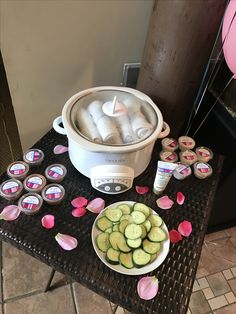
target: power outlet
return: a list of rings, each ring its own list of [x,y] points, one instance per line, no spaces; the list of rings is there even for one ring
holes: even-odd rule
[[[121,85],[126,87],[135,88],[136,88],[138,77],[141,65],[141,63],[125,63],[123,67],[123,75]]]

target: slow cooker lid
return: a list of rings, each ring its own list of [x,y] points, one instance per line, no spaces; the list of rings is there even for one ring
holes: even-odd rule
[[[91,92],[81,97],[71,106],[70,117],[70,123],[74,130],[81,136],[90,142],[97,143],[104,145],[120,146],[136,144],[145,140],[154,132],[158,123],[158,117],[153,107],[144,99],[138,97],[132,93],[126,91],[116,90],[107,90],[102,90]]]

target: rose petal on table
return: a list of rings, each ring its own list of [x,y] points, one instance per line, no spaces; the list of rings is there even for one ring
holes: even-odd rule
[[[170,230],[169,233],[170,242],[174,244],[175,243],[176,243],[182,240],[182,236],[181,235],[177,230],[173,229],[174,230]]]
[[[142,195],[148,193],[149,191],[149,187],[147,186],[135,186],[136,191],[137,193]]]
[[[77,239],[69,235],[64,234],[60,233],[58,233],[55,237],[56,240],[61,247],[65,250],[72,250],[76,248],[78,244],[78,243]]]
[[[101,198],[96,198],[89,202],[89,203],[86,208],[90,211],[94,213],[99,213],[104,209],[105,205],[105,201]]]
[[[53,150],[54,154],[60,154],[64,153],[68,151],[68,147],[61,145],[56,145]]]
[[[54,227],[55,223],[55,219],[54,215],[46,215],[42,217],[41,222],[42,226],[47,229],[50,229]]]
[[[20,214],[21,211],[19,207],[15,205],[9,205],[5,207],[0,214],[0,219],[2,219],[8,221],[12,221],[16,219],[17,219]]]
[[[158,279],[154,276],[145,276],[147,277],[142,277],[138,282],[137,287],[137,291],[140,298],[145,300],[149,300],[153,299],[156,295],[158,291]]]
[[[72,210],[72,215],[75,217],[81,217],[85,215],[86,213],[86,209],[83,207],[79,207]]]
[[[191,222],[184,220],[186,221],[181,222],[178,227],[178,232],[179,230],[180,234],[186,237],[187,237],[191,234],[192,230],[192,226]]]
[[[164,196],[156,200],[157,206],[162,209],[169,209],[173,206],[174,202],[167,196]]]
[[[177,202],[180,206],[181,205],[184,203],[185,199],[185,195],[181,192],[177,192]]]
[[[82,207],[83,207],[87,205],[88,204],[88,200],[84,197],[80,196],[76,198],[71,201],[72,206],[77,207],[75,208]]]

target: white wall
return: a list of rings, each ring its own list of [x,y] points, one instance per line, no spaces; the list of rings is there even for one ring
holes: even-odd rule
[[[24,149],[29,147],[51,127],[53,118],[60,114],[65,101],[76,92],[93,86],[106,85],[119,85],[122,78],[123,62],[137,62],[141,61],[153,0],[41,0],[10,0],[6,1],[0,0],[0,24],[1,29],[0,38],[1,48],[22,143]]]

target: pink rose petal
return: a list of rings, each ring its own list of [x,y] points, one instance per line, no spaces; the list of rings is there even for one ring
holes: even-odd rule
[[[58,233],[55,237],[56,240],[61,247],[65,250],[72,250],[76,248],[78,244],[78,243],[77,239],[69,235]]]
[[[86,208],[90,211],[94,213],[99,213],[104,209],[105,205],[105,201],[101,198],[96,198],[90,202],[89,203]]]
[[[181,205],[184,203],[185,199],[185,195],[181,192],[177,192],[177,202],[180,206]]]
[[[137,286],[137,291],[140,298],[145,300],[149,300],[153,299],[156,295],[158,291],[158,279],[154,276],[146,276],[148,277],[144,277],[139,280]]]
[[[142,195],[148,193],[149,191],[149,187],[147,186],[135,186],[136,191],[137,193]]]
[[[191,222],[184,220],[186,221],[181,222],[178,227],[178,230],[181,234],[182,235],[186,237],[187,237],[191,234],[192,230],[192,226]]]
[[[169,209],[173,206],[174,202],[167,196],[164,196],[156,200],[157,206],[162,209]]]
[[[49,229],[53,228],[55,224],[55,220],[54,215],[46,215],[42,217],[41,221],[42,225],[44,228]]]
[[[21,211],[19,207],[15,205],[8,205],[10,206],[6,206],[0,214],[0,219],[2,219],[8,221],[12,221],[16,219],[17,219],[20,214]]]
[[[182,236],[181,235],[177,230],[174,229],[169,231],[170,242],[173,243],[173,244],[178,242],[182,240]]]
[[[79,207],[72,210],[72,215],[75,217],[81,217],[85,215],[86,213],[86,209],[83,207]]]
[[[79,197],[76,198],[71,201],[72,206],[77,207],[75,208],[82,207],[83,207],[87,205],[88,204],[88,200],[84,197],[79,196]]]
[[[54,151],[53,149],[54,154],[60,154],[64,153],[68,151],[68,147],[61,145],[57,145],[54,147]]]

